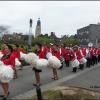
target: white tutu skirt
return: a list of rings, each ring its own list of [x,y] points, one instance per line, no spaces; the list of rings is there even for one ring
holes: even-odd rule
[[[14,71],[11,67],[10,65],[4,65],[0,66],[0,81],[3,83],[8,83],[12,80],[14,75]]]
[[[80,63],[76,58],[74,61],[71,61],[71,65],[74,69],[74,67],[78,67]]]
[[[48,60],[49,64],[49,67],[56,68],[56,69],[60,68],[62,64],[61,64],[60,60],[56,57],[55,56],[51,56]]]
[[[21,63],[18,59],[17,57],[15,60],[15,66],[17,67],[21,66]]]
[[[51,51],[50,53],[49,51],[46,55],[46,58],[49,59],[52,55]]]
[[[4,57],[3,56],[2,52],[0,52],[0,58]]]
[[[4,64],[1,60],[0,62],[0,66],[4,65]]]
[[[28,53],[25,60],[27,63],[34,66],[36,63],[36,61],[40,58],[34,53]]]
[[[20,59],[22,60],[26,60],[27,56],[27,54],[20,52]]]
[[[34,65],[35,68],[39,70],[43,70],[41,69],[48,67],[48,60],[44,59],[40,59],[36,60],[36,61]]]
[[[80,64],[85,64],[87,61],[84,57],[83,58],[79,60]]]

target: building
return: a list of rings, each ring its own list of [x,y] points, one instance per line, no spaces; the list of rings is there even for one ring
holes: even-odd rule
[[[86,43],[92,42],[94,45],[98,42],[96,41],[100,41],[100,23],[96,24],[91,24],[85,27],[81,28],[77,30],[77,36],[83,44],[88,44]]]
[[[41,22],[39,17],[38,19],[35,32],[35,37],[37,37],[37,36],[41,35]]]

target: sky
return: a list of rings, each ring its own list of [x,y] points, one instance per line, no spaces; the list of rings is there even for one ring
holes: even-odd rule
[[[54,33],[59,37],[65,35],[73,35],[77,33],[77,29],[87,26],[90,24],[98,24],[96,23],[100,22],[100,1],[0,1],[0,25],[5,25],[10,26],[10,31],[13,32],[17,32],[28,33],[29,31],[29,19],[32,18],[33,20],[33,24],[32,33],[35,34],[35,30],[38,17],[41,21],[41,30],[42,34],[48,33],[49,35],[51,31],[52,32],[56,32]]]

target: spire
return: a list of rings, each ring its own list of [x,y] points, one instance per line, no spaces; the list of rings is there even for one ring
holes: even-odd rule
[[[40,18],[38,18],[36,28],[35,33],[35,37],[39,36],[41,33],[41,23]]]

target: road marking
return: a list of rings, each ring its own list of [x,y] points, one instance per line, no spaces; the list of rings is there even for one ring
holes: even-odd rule
[[[41,88],[42,91],[45,91],[54,87],[64,82],[72,79],[79,76],[80,75],[90,71],[98,67],[99,67],[100,64],[97,64],[97,65],[90,68],[87,68],[82,71],[81,71],[77,73],[72,73],[72,75],[67,76],[55,81],[51,82],[47,84],[42,85]],[[36,95],[36,91],[37,90],[33,89],[29,91],[19,95],[12,98],[10,99],[28,99],[34,95]]]

